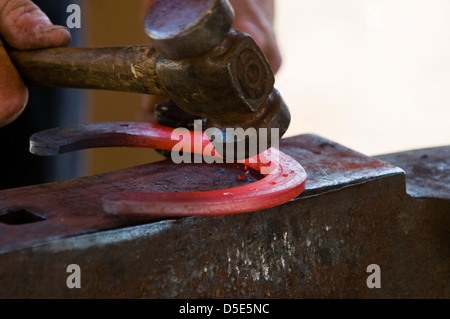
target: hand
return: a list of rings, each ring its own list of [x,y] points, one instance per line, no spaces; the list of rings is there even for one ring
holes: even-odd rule
[[[235,12],[235,19],[232,27],[237,30],[247,33],[251,36],[262,50],[268,60],[274,74],[278,71],[281,65],[281,54],[276,39],[274,27],[274,0],[230,0]]]
[[[45,14],[30,0],[0,0],[0,127],[8,124],[15,120],[23,111],[28,101],[28,91],[19,74],[10,60],[4,45],[17,49],[22,50],[62,46],[66,46],[70,43],[71,37],[69,31],[63,27],[53,25]]]
[[[237,30],[247,33],[252,37],[264,53],[270,64],[274,74],[278,71],[281,65],[281,54],[276,39],[274,28],[274,0],[230,0],[230,3],[233,7],[235,14],[234,22],[232,27]],[[148,95],[143,98],[141,110],[139,116],[140,120],[154,122],[153,113],[154,106],[163,99],[161,97]],[[156,0],[144,0],[142,8],[142,20],[145,15]]]

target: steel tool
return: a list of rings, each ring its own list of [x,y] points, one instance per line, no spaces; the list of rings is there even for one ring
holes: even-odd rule
[[[197,1],[165,0],[156,2],[149,11],[145,20],[145,30],[150,39],[151,45],[115,47],[77,48],[57,48],[28,51],[9,50],[9,55],[28,85],[113,90],[168,96],[175,102],[176,106],[189,113],[204,119],[206,127],[217,128],[223,132],[223,137],[215,139],[214,143],[244,145],[246,159],[265,150],[260,148],[252,154],[248,149],[248,137],[238,138],[226,134],[226,128],[255,129],[258,135],[260,128],[279,130],[279,139],[286,132],[290,121],[290,114],[278,91],[274,87],[274,76],[269,64],[261,50],[249,35],[231,28],[235,13],[227,0],[211,0]],[[272,145],[271,134],[267,134],[267,147]],[[219,151],[227,147],[216,147]],[[234,152],[234,157],[239,154]]]
[[[209,216],[242,213],[280,205],[297,197],[304,189],[306,181],[306,174],[303,168],[298,162],[276,149],[271,148],[256,156],[239,162],[247,167],[263,174],[263,178],[250,184],[237,187],[216,190],[196,192],[171,192],[165,193],[139,192],[113,192],[103,196],[103,208],[105,212],[113,214],[169,217],[180,216]],[[118,122],[110,123],[94,123],[73,127],[60,127],[36,133],[30,138],[30,151],[36,155],[47,156],[53,156],[86,148],[101,147],[146,147],[170,150],[178,143],[184,143],[183,151],[202,154],[206,148],[214,148],[203,132],[191,132],[188,141],[172,139],[172,129],[158,124],[150,123]],[[223,163],[223,158],[212,150],[211,154]],[[194,146],[197,139],[200,143],[199,147]]]

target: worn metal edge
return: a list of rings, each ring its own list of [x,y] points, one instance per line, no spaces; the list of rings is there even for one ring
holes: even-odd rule
[[[154,236],[170,228],[177,220],[165,220],[152,223],[107,230],[71,236],[63,238],[53,239],[38,243],[31,244],[27,243],[22,245],[16,245],[0,249],[0,255],[29,249],[34,252],[48,251],[54,253],[70,250],[82,250],[97,246],[97,247],[121,242],[131,241],[137,238],[148,237]]]
[[[88,232],[83,234],[54,239],[50,238],[44,242],[34,243],[26,243],[22,245],[17,245],[6,247],[0,247],[0,255],[10,253],[31,249],[32,252],[48,252],[57,253],[69,250],[83,250],[95,246],[97,247],[122,242],[131,241],[137,238],[147,237],[151,237],[171,228],[175,223],[179,224],[181,219],[166,219],[168,220],[158,221],[150,223],[114,229],[107,229],[102,231]],[[352,187],[397,175],[405,175],[402,169],[398,168],[387,174],[383,174],[369,179],[361,179],[352,181],[337,188],[327,188],[320,192],[304,196],[301,194],[296,198],[289,201],[289,203],[304,199],[314,198],[322,195],[340,191]],[[182,218],[181,221],[193,220],[201,218],[210,218],[208,217],[198,217],[194,216]],[[406,190],[406,183],[404,183]]]
[[[396,172],[392,172],[384,175],[381,175],[367,179],[360,179],[344,184],[337,188],[333,188],[332,186],[323,188],[320,192],[311,194],[305,193],[300,194],[297,198],[291,200],[291,202],[297,200],[311,198],[316,197],[335,192],[340,191],[347,188],[364,184],[368,182],[371,182],[385,178],[393,176],[399,176],[403,175],[403,183],[406,191],[405,172],[401,169]]]
[[[405,162],[405,159],[421,159],[424,155],[427,160],[429,157],[428,153],[432,153],[432,156],[439,152],[438,158],[447,156],[447,160],[449,159],[450,151],[450,145],[442,145],[444,146],[431,147],[422,149],[418,149],[382,154],[373,156],[375,159],[397,166],[405,171],[406,187],[406,192],[409,197],[416,199],[438,199],[443,201],[450,202],[450,192],[443,190],[432,188],[433,192],[434,193],[430,194],[430,185],[426,183],[422,184],[425,180],[429,182],[433,180],[435,186],[441,183],[442,186],[446,181],[439,181],[435,173],[437,172],[431,170],[426,174],[416,174],[417,167],[424,167],[425,169],[429,169],[428,165],[413,164],[411,160]],[[450,187],[448,183],[446,189],[450,190]],[[447,168],[446,172],[450,175],[450,171]],[[447,176],[447,184],[450,179]],[[445,163],[438,162],[441,164],[445,165]]]

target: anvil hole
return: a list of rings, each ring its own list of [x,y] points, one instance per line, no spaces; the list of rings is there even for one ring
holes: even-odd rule
[[[0,211],[0,222],[5,224],[12,225],[20,225],[32,223],[46,220],[45,218],[34,213],[26,209],[19,209],[15,210],[6,210]]]

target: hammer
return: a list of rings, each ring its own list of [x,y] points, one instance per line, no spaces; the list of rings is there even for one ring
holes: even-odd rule
[[[228,158],[231,153],[234,159],[242,159],[256,155],[278,142],[289,126],[290,114],[278,91],[274,87],[274,75],[264,54],[249,35],[231,28],[234,18],[233,9],[227,0],[186,1],[182,0],[157,0],[145,17],[145,30],[150,39],[151,45],[84,48],[55,48],[26,51],[8,50],[11,59],[27,84],[37,86],[112,90],[166,96],[170,97],[177,109],[176,113],[192,114],[203,119],[206,128],[217,128],[220,133],[209,136],[219,153]],[[256,149],[250,147],[252,134],[260,135],[265,128],[264,141],[259,141]],[[239,128],[246,130],[243,135],[230,134],[228,129]],[[244,153],[235,152],[241,145],[246,149]],[[277,130],[276,141],[272,137],[271,130]]]

